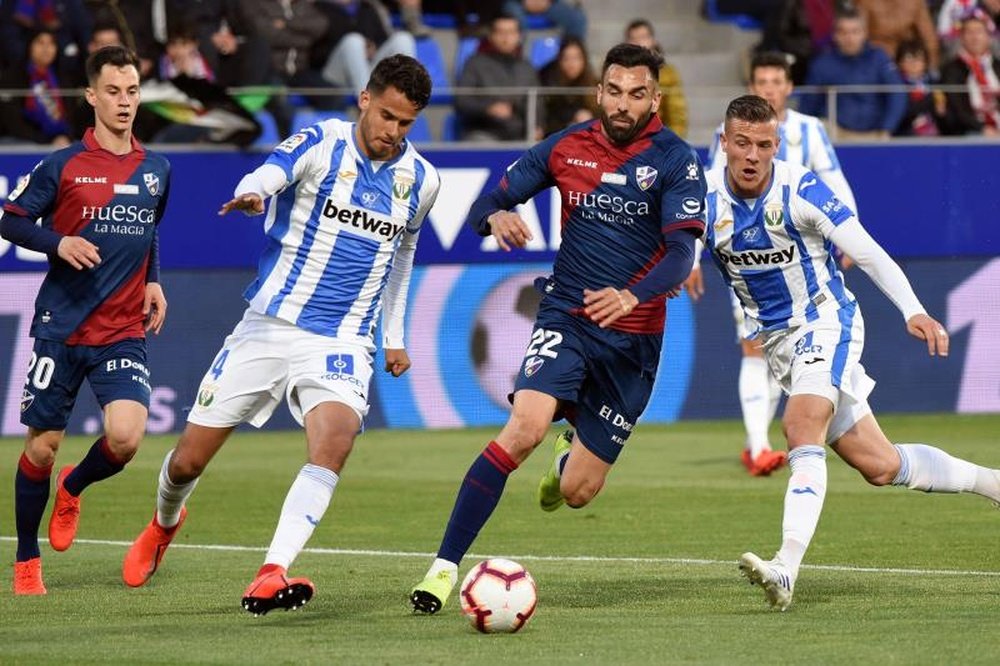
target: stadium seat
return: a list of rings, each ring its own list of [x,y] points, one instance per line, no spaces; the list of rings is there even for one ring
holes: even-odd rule
[[[260,135],[252,145],[256,147],[272,147],[281,141],[277,128],[275,119],[271,113],[265,110],[259,110],[254,115],[263,130]]]
[[[480,40],[474,37],[465,37],[460,40],[455,54],[454,73],[456,81],[460,75],[465,62],[477,51]]]
[[[450,83],[443,55],[437,41],[429,37],[416,40],[416,57],[426,68],[431,78],[432,88],[431,103],[440,104],[446,104],[451,103]]]
[[[560,46],[560,42],[559,38],[553,36],[533,38],[530,49],[530,62],[535,69],[539,70],[554,60],[558,55]]]
[[[433,138],[428,120],[424,114],[419,114],[414,122],[407,136],[409,140],[415,143],[424,143],[433,141]]]
[[[349,116],[345,113],[340,111],[318,111],[310,109],[301,109],[295,112],[292,124],[291,131],[293,134],[304,128],[325,120],[332,118],[337,118],[343,120],[349,120]]]
[[[444,117],[442,128],[442,141],[457,141],[461,140],[461,124],[457,114],[453,112]]]
[[[758,20],[751,16],[742,14],[721,14],[718,9],[717,0],[705,0],[703,10],[705,18],[712,22],[718,23],[723,22],[729,22],[744,30],[761,30],[762,26]]]

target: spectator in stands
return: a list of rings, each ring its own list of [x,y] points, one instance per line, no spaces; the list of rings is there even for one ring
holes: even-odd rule
[[[326,15],[330,27],[313,51],[313,62],[321,69],[323,78],[330,84],[339,87],[349,87],[358,95],[365,89],[375,63],[392,55],[399,54],[415,57],[416,49],[413,35],[405,31],[396,31],[392,26],[387,12],[381,4],[372,0],[324,0],[314,5]]]
[[[4,70],[15,63],[23,61],[28,39],[33,37],[38,30],[48,30],[55,34],[57,42],[58,62],[62,73],[71,71],[77,67],[83,68],[82,54],[90,37],[92,22],[82,0],[0,0],[0,48],[5,52],[0,58],[0,65],[4,65]]]
[[[183,25],[169,35],[164,52],[159,61],[158,68],[158,78],[162,80],[169,80],[181,75],[185,75],[192,78],[214,81],[215,76],[207,61],[199,49],[193,25]]]
[[[30,90],[26,96],[4,96],[0,101],[0,124],[6,137],[24,141],[63,147],[70,144],[70,132],[65,103],[59,92],[60,85],[56,73],[56,64],[58,53],[57,39],[54,30],[41,29],[35,31],[28,40],[26,58],[21,66],[9,69],[0,81],[0,88]]]
[[[596,86],[599,80],[591,66],[586,48],[583,42],[573,37],[567,37],[562,40],[557,57],[540,71],[540,78],[542,85],[551,87],[572,88],[589,88],[587,92],[548,94],[544,97],[544,116],[543,133],[547,136],[574,124],[595,118],[599,110],[596,98]]]
[[[587,18],[582,8],[569,0],[507,0],[503,6],[503,13],[513,16],[519,21],[523,33],[527,28],[527,19],[528,15],[542,16],[561,30],[563,35],[567,37],[574,37],[585,42],[587,35]]]
[[[908,103],[902,120],[894,135],[901,136],[936,136],[942,133],[940,125],[944,118],[946,110],[945,95],[939,91],[932,92],[929,88],[937,82],[929,72],[929,61],[926,49],[921,41],[913,40],[899,45],[897,57],[897,64],[904,82],[909,86]]]
[[[491,21],[489,35],[481,43],[478,51],[466,61],[458,80],[458,87],[481,88],[525,88],[538,86],[538,76],[531,64],[521,56],[521,30],[517,17],[502,13]],[[522,95],[515,95],[505,92],[500,94],[480,95],[457,95],[455,104],[462,128],[462,138],[468,140],[524,141],[529,139],[526,115],[527,111],[527,98]]]
[[[960,47],[956,56],[942,67],[941,83],[966,86],[967,92],[947,93],[947,127],[950,134],[978,134],[988,136],[1000,135],[1000,62],[993,56],[990,30],[991,20],[982,10],[976,10],[961,22]]]
[[[268,42],[270,50],[271,74],[273,82],[294,87],[317,88],[329,88],[330,84],[322,77],[321,73],[311,67],[310,54],[327,32],[328,22],[326,15],[310,0],[239,0],[243,14],[252,18],[254,31]],[[280,136],[290,136],[294,110],[284,98],[274,97],[268,107],[275,119]],[[336,109],[341,102],[333,95],[307,95],[308,102],[317,109],[329,110]]]
[[[140,62],[139,70],[140,78],[144,80],[156,75],[156,65],[167,41],[168,34],[180,24],[191,22],[194,16],[195,4],[189,0],[88,0],[96,23],[114,23],[119,29],[124,40],[124,44],[138,55]]]
[[[996,24],[1000,21],[1000,0],[945,0],[938,14],[937,25],[937,30],[943,54],[948,57],[953,56],[959,47],[959,41],[962,19],[977,9],[981,9],[987,16],[993,25],[990,31],[994,33]]]
[[[834,31],[834,47],[812,60],[806,82],[808,86],[831,87],[850,85],[879,86],[902,86],[903,82],[895,63],[880,49],[868,44],[865,21],[857,10],[847,10],[837,15]],[[836,97],[836,136],[843,138],[871,139],[888,137],[898,126],[906,107],[906,95],[902,92],[867,91],[863,92],[838,93]],[[803,95],[800,106],[802,113],[828,118],[826,94]]]
[[[270,81],[271,62],[268,43],[256,30],[252,16],[247,15],[244,6],[236,0],[199,0],[195,22],[199,29],[199,49],[211,70],[215,72],[217,82],[224,87],[265,85]]]
[[[925,0],[855,0],[856,7],[866,23],[870,43],[883,49],[890,58],[896,60],[899,43],[915,39],[922,41],[927,51],[930,70],[936,73],[940,67],[939,48],[935,25]]]
[[[665,61],[659,73],[659,83],[661,91],[661,100],[658,113],[661,122],[681,137],[685,137],[688,129],[688,110],[680,76],[674,66]],[[626,26],[624,33],[624,42],[651,49],[663,56],[663,50],[656,40],[653,26],[647,19],[635,19]]]

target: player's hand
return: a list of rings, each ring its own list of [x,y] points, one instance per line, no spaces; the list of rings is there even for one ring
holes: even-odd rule
[[[161,287],[158,283],[152,282],[146,284],[143,308],[143,313],[146,323],[145,330],[159,334],[165,320],[167,304],[164,293]]]
[[[704,285],[703,274],[700,266],[693,266],[688,278],[682,283],[683,289],[687,291],[692,301],[697,302],[704,293]],[[668,297],[671,297],[668,291]]]
[[[907,322],[907,330],[911,335],[927,342],[929,356],[948,356],[949,346],[949,336],[947,331],[941,323],[926,314],[919,314],[911,317]]]
[[[264,213],[264,204],[263,200],[258,194],[248,193],[239,196],[223,204],[218,213],[220,216],[226,214],[232,210],[238,210],[249,216],[258,215]]]
[[[57,255],[77,270],[93,268],[101,263],[98,246],[79,236],[64,236],[57,246]]]
[[[622,317],[632,312],[639,302],[637,298],[627,289],[618,290],[611,287],[607,287],[597,291],[584,289],[584,310],[588,317],[602,328],[606,328]]]
[[[392,374],[394,377],[398,377],[405,373],[411,366],[411,362],[405,349],[385,349],[385,371]]]
[[[496,239],[501,249],[509,251],[514,247],[523,248],[533,237],[528,227],[517,213],[506,211],[499,211],[492,214],[488,219],[493,237]]]

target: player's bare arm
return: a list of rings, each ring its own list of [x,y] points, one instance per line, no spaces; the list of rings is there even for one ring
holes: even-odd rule
[[[405,349],[391,349],[385,348],[385,371],[392,374],[394,377],[398,377],[405,373],[411,366],[411,362]]]
[[[57,251],[59,257],[78,270],[93,268],[101,263],[98,246],[79,236],[65,236],[59,243]]]
[[[704,293],[704,285],[703,274],[700,266],[693,266],[691,272],[683,284],[683,288],[687,291],[692,301],[697,302]]]
[[[917,314],[910,317],[907,321],[907,331],[916,338],[927,341],[929,356],[948,356],[950,340],[946,329],[941,323],[926,314]]]
[[[510,211],[499,211],[492,214],[488,219],[493,237],[497,240],[499,247],[505,251],[509,251],[514,247],[523,248],[533,237],[528,227],[518,214]]]
[[[260,195],[252,193],[245,193],[223,204],[218,212],[219,216],[224,215],[233,210],[238,210],[249,216],[258,215],[264,213],[264,203],[263,199]]]
[[[165,320],[167,304],[161,285],[155,282],[146,283],[143,310],[143,314],[145,318],[146,324],[145,330],[159,334]]]
[[[584,289],[584,310],[587,315],[602,328],[606,328],[622,317],[628,315],[639,303],[638,299],[627,289],[618,290],[612,287],[608,287],[596,291]]]

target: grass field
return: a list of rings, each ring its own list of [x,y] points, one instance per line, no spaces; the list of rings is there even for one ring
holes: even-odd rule
[[[630,663],[995,664],[1000,658],[1000,512],[979,497],[927,495],[898,489],[874,489],[832,455],[825,513],[799,579],[794,604],[787,613],[768,612],[761,593],[738,577],[735,560],[746,549],[769,556],[778,545],[786,472],[769,479],[749,478],[736,460],[742,427],[735,422],[639,426],[601,496],[588,508],[545,514],[535,507],[535,484],[549,462],[549,450],[541,450],[512,477],[500,506],[461,572],[483,555],[507,555],[527,566],[539,584],[539,610],[520,635],[482,636],[471,630],[453,599],[439,616],[413,616],[405,598],[436,550],[461,475],[494,431],[372,431],[362,437],[323,522],[291,572],[312,578],[318,594],[302,611],[253,618],[238,607],[242,591],[261,562],[288,485],[303,461],[302,434],[237,434],[209,467],[189,504],[190,517],[153,581],[141,590],[125,589],[119,567],[127,545],[152,515],[157,470],[173,438],[150,437],[124,474],[87,490],[78,542],[65,554],[42,546],[48,596],[18,599],[9,594],[13,556],[12,477],[21,442],[6,439],[0,477],[0,552],[5,574],[0,602],[0,664],[176,663]],[[895,441],[931,442],[977,462],[1000,468],[1000,417],[931,416],[882,417],[882,426]],[[59,464],[76,463],[90,442],[72,437],[62,447]]]

